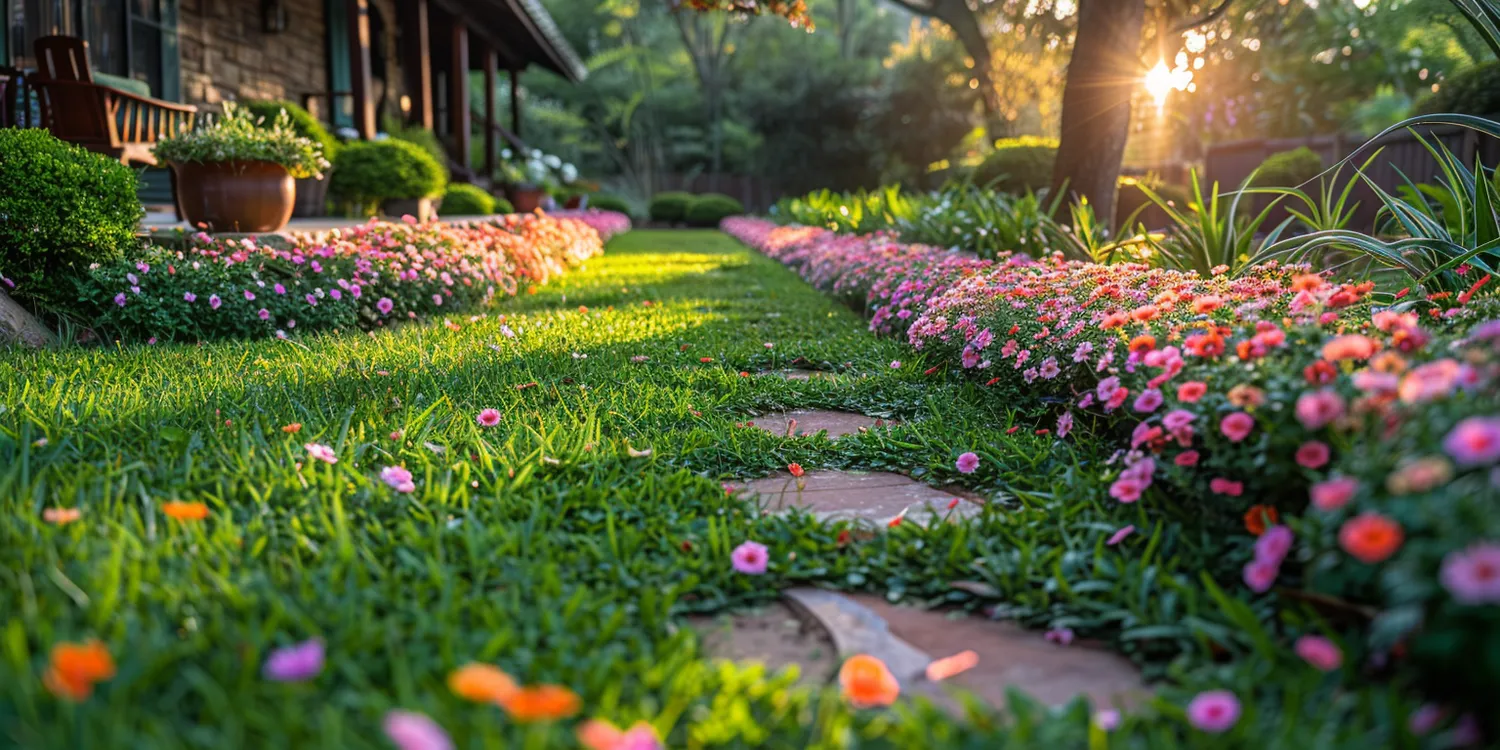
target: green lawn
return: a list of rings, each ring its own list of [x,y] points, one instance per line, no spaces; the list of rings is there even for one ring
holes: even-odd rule
[[[569,724],[527,732],[494,708],[464,702],[446,689],[447,673],[468,661],[490,661],[525,682],[558,682],[582,694],[585,715],[654,722],[675,747],[833,747],[849,727],[890,747],[950,745],[974,731],[907,707],[894,724],[848,711],[832,697],[787,692],[791,680],[703,661],[679,616],[766,601],[787,585],[812,582],[960,605],[994,604],[1034,626],[1065,626],[1112,641],[1157,675],[1209,671],[1210,639],[1231,655],[1250,654],[1254,637],[1213,604],[1200,572],[1234,580],[1245,551],[1211,549],[1190,522],[1148,517],[1103,495],[1096,455],[1033,433],[1052,417],[1013,411],[1019,401],[934,373],[901,341],[873,337],[857,316],[718,232],[635,232],[615,240],[601,259],[479,319],[408,326],[376,335],[326,334],[293,341],[0,353],[0,747],[386,747],[379,720],[392,707],[425,712],[449,730],[460,746],[569,746]],[[897,470],[938,483],[955,481],[1005,499],[970,524],[899,528],[872,541],[839,548],[838,529],[801,516],[765,517],[721,488],[721,481],[773,472],[787,465]],[[735,426],[763,411],[813,406],[899,417],[902,426],[838,441],[782,438]],[[116,656],[119,673],[78,706],[54,699],[40,681],[52,643],[101,638]],[[310,684],[265,681],[259,668],[271,648],[317,636],[328,642],[327,670]],[[771,547],[771,572],[760,578],[733,573],[728,550],[750,538]],[[756,374],[801,359],[845,375],[800,382]],[[1311,690],[1300,698],[1330,733],[1353,721]],[[1087,737],[1086,710],[1046,725],[1063,748]],[[165,517],[160,502],[205,501],[209,520],[186,524]],[[417,491],[402,495],[379,481],[381,467],[410,468]],[[80,507],[82,520],[60,528],[42,520],[46,507]],[[1140,527],[1134,544],[1107,549],[1102,540],[1126,522]],[[985,458],[976,474],[959,477],[953,458],[972,449]],[[338,464],[311,462],[302,445],[313,441],[335,448]],[[482,429],[474,418],[485,407],[503,412],[499,426]],[[988,597],[949,588],[956,579],[989,585]],[[1231,678],[1254,686],[1252,668]],[[1288,738],[1300,713],[1286,709]]]

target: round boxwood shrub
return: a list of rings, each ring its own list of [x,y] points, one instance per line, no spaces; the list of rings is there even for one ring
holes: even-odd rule
[[[1016,194],[1040,190],[1049,186],[1052,179],[1058,144],[1055,139],[1030,136],[1005,139],[996,142],[995,150],[972,172],[973,183],[980,186],[990,186],[997,191]]]
[[[435,159],[422,148],[406,141],[388,139],[379,141],[363,141],[346,144],[339,152],[329,184],[330,195],[336,200],[354,204],[366,213],[371,212],[382,200],[429,198],[441,194],[445,181],[443,171]]]
[[[683,220],[688,206],[692,201],[694,196],[689,193],[676,191],[659,192],[652,198],[648,209],[651,220],[661,222],[678,222]]]
[[[494,213],[503,214],[507,214],[516,213],[513,204],[503,195],[496,194],[491,196],[494,203]]]
[[[1492,61],[1474,66],[1446,78],[1441,84],[1438,92],[1429,95],[1418,101],[1415,108],[1416,114],[1449,113],[1475,115],[1493,119],[1500,118],[1500,61]]]
[[[443,198],[440,209],[444,216],[486,215],[495,213],[495,199],[482,189],[470,184],[456,183],[448,186]]]
[[[275,122],[281,111],[286,111],[290,118],[292,127],[298,135],[313,140],[321,146],[324,158],[330,161],[334,160],[342,144],[325,126],[302,107],[292,102],[283,100],[249,100],[240,104],[254,116],[262,120],[262,124],[267,126]]]
[[[596,193],[588,196],[587,207],[607,211],[612,211],[624,214],[628,216],[632,214],[632,209],[629,203],[622,198],[608,193]]]
[[[72,302],[75,278],[85,273],[89,265],[118,259],[136,243],[135,232],[144,212],[136,196],[137,180],[135,171],[112,159],[60,141],[42,129],[0,128],[0,229],[0,284],[8,294],[54,307]]]
[[[1273,153],[1260,165],[1253,181],[1254,185],[1264,187],[1297,187],[1317,177],[1323,170],[1322,158],[1308,147],[1304,146],[1292,150]]]
[[[716,227],[726,217],[744,214],[744,206],[737,200],[724,194],[710,193],[697,196],[689,204],[684,215],[684,219],[690,226],[705,227]]]

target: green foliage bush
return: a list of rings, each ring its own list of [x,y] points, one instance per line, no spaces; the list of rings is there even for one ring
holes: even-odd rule
[[[496,194],[491,196],[494,202],[494,213],[503,214],[508,214],[515,213],[515,209],[512,203],[504,195]]]
[[[136,195],[136,173],[117,161],[58,140],[44,130],[4,128],[0,132],[0,245],[0,281],[9,295],[53,305],[65,304],[70,300],[73,276],[81,275],[89,265],[119,258],[135,241],[134,234],[143,212]]]
[[[495,199],[482,189],[470,184],[456,183],[449,185],[444,195],[440,209],[443,216],[463,216],[486,215],[495,213]]]
[[[232,102],[224,102],[222,114],[204,125],[158,142],[154,149],[155,156],[163,161],[177,163],[219,163],[233,161],[262,161],[281,165],[298,178],[318,176],[330,166],[319,143],[298,133],[294,127],[289,112],[278,112],[274,120],[268,123],[260,123],[254,114]]]
[[[683,218],[690,226],[705,227],[716,227],[725,217],[744,214],[744,205],[737,200],[724,194],[709,193],[697,196],[688,204]]]
[[[1030,136],[997,141],[995,149],[974,171],[972,177],[974,184],[981,186],[993,186],[994,190],[1016,194],[1040,190],[1049,186],[1052,179],[1058,144],[1055,139]]]
[[[666,222],[678,222],[683,220],[688,207],[694,199],[693,194],[677,191],[659,192],[652,198],[648,209],[650,217],[653,221]]]
[[[418,146],[436,162],[442,172],[444,183],[450,178],[448,153],[434,131],[419,127],[408,127],[393,119],[389,119],[383,124],[389,138]]]
[[[368,213],[382,200],[433,197],[442,192],[446,180],[440,165],[422,148],[406,141],[389,139],[381,141],[352,142],[341,149],[330,179],[329,192],[335,200],[355,204]]]
[[[628,216],[632,215],[633,211],[629,203],[621,197],[606,193],[589,194],[587,206],[591,208],[622,213]]]
[[[1321,156],[1304,145],[1296,149],[1275,153],[1269,156],[1259,167],[1252,184],[1263,187],[1297,187],[1317,177],[1324,167]]]
[[[1452,113],[1473,115],[1494,118],[1500,115],[1500,61],[1493,61],[1474,66],[1446,78],[1437,92],[1417,101],[1414,114]]]
[[[242,103],[242,107],[261,120],[264,126],[275,122],[283,110],[288,114],[293,130],[299,135],[320,144],[325,159],[333,160],[342,144],[327,128],[304,108],[292,102],[284,100],[249,100]]]

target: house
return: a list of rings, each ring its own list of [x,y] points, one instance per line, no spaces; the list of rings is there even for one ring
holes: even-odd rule
[[[578,82],[586,71],[538,0],[0,0],[0,65],[0,92],[14,99],[10,110],[18,112],[16,79],[38,64],[32,56],[33,40],[50,35],[76,36],[87,41],[91,66],[99,82],[170,101],[211,106],[226,100],[283,99],[300,102],[326,123],[373,139],[384,116],[433,129],[449,148],[455,165],[467,164],[473,137],[484,139],[483,175],[493,173],[501,140],[520,145],[519,75],[536,67]],[[510,79],[509,127],[502,122],[497,94],[502,73]],[[469,73],[482,70],[484,101],[470,101]]]

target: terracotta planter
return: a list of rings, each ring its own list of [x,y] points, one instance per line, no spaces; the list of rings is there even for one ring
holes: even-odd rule
[[[507,188],[507,197],[517,213],[524,214],[531,213],[541,206],[546,196],[546,191],[538,188],[527,188],[512,186]]]
[[[176,204],[183,218],[195,227],[206,227],[208,231],[254,233],[278,231],[286,225],[293,211],[296,194],[295,181],[285,167],[274,163],[258,161],[232,161],[208,163],[175,163],[171,165],[176,177]]]
[[[381,214],[387,218],[398,219],[407,215],[415,217],[418,221],[425,222],[431,219],[440,204],[440,199],[423,198],[419,199],[388,199],[381,202]]]
[[[307,178],[295,180],[296,190],[296,197],[292,217],[297,218],[327,216],[327,205],[328,179],[326,174],[321,178]]]

